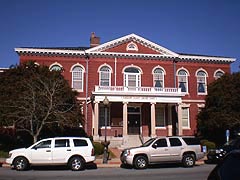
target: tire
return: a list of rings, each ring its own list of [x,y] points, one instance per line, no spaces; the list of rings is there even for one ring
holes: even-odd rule
[[[14,161],[13,166],[14,164],[14,169],[18,171],[23,171],[28,169],[29,165],[29,164],[28,160],[24,157],[17,157]]]
[[[84,160],[80,157],[72,157],[69,161],[68,165],[69,167],[72,171],[76,171],[83,170],[85,165],[85,164]]]
[[[182,162],[184,167],[193,167],[195,164],[195,158],[193,154],[185,154],[183,157]]]
[[[137,169],[146,169],[148,166],[148,159],[144,156],[137,156],[134,160],[134,167]]]

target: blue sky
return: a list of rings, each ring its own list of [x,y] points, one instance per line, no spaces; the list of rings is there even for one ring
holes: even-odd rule
[[[19,59],[14,50],[15,47],[62,47],[89,46],[89,40],[91,32],[95,32],[101,39],[101,43],[103,43],[129,34],[134,33],[175,52],[230,57],[237,58],[236,62],[232,64],[232,72],[239,72],[240,58],[240,0],[89,0],[1,0],[0,13],[0,67],[8,67],[11,65],[19,63]]]

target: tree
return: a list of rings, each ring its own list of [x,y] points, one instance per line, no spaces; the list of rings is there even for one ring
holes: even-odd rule
[[[206,102],[205,106],[199,114],[198,117],[198,129],[200,134],[207,138],[219,143],[222,143],[224,140],[225,132],[228,128],[232,133],[240,128],[240,73],[234,73],[232,74],[227,74],[212,83],[208,87],[208,94],[206,97]]]
[[[0,125],[14,125],[17,131],[27,131],[33,138],[35,143],[44,126],[50,126],[55,123],[59,126],[78,126],[83,123],[83,120],[79,104],[76,97],[77,93],[71,89],[68,83],[61,74],[61,71],[49,71],[48,66],[39,66],[32,62],[27,62],[27,63],[11,68],[5,72],[1,73],[0,78]]]

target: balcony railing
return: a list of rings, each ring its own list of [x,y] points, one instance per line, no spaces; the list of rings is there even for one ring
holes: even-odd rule
[[[111,94],[124,93],[144,94],[162,94],[171,95],[169,94],[176,95],[180,95],[181,93],[181,89],[179,88],[168,88],[150,87],[133,87],[115,86],[95,86],[95,93],[107,93]]]

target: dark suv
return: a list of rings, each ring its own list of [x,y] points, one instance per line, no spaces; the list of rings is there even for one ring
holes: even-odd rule
[[[224,144],[221,148],[217,149],[213,149],[209,151],[207,155],[208,163],[217,163],[221,161],[225,156],[225,155],[233,150],[240,149],[240,138],[239,138],[231,140],[229,143]]]

